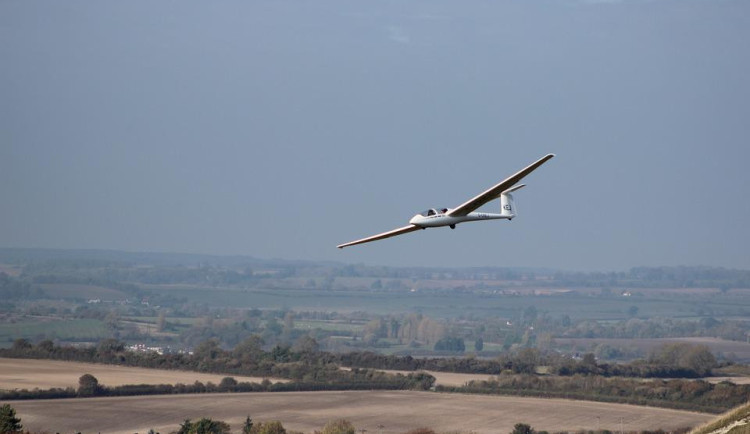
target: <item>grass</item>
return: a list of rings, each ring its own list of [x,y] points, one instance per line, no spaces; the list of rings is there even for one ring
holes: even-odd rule
[[[171,324],[183,326],[191,326],[203,321],[203,318],[197,317],[165,317],[166,321]],[[158,320],[158,316],[126,316],[122,318],[124,320],[141,323],[150,324],[156,324]]]
[[[94,285],[72,284],[57,284],[42,284],[38,285],[52,298],[71,299],[82,299],[86,300],[91,299],[110,300],[124,300],[128,298],[128,295],[120,291],[110,288]]]
[[[690,432],[690,434],[708,434],[727,427],[733,423],[741,420],[750,418],[750,404],[745,404],[726,413],[720,416],[714,420],[698,427]],[[724,432],[734,434],[747,433],[750,425],[746,425]]]
[[[638,290],[642,295],[624,298],[615,295],[604,297],[583,295],[574,293],[548,296],[483,294],[467,291],[454,291],[443,293],[432,291],[418,291],[414,293],[406,291],[381,292],[346,290],[326,291],[315,289],[258,289],[187,287],[165,287],[151,286],[151,290],[157,293],[186,297],[192,301],[215,307],[223,307],[283,309],[314,311],[336,311],[343,312],[364,311],[381,314],[420,312],[435,318],[454,317],[465,315],[512,318],[533,304],[539,312],[545,312],[553,316],[568,315],[573,319],[584,318],[604,321],[627,319],[630,306],[638,306],[638,317],[696,318],[697,309],[709,309],[720,311],[750,310],[749,300],[703,294],[679,297],[649,294],[647,290]]]
[[[337,322],[321,320],[294,320],[295,329],[308,330],[320,329],[324,331],[341,332],[347,332],[358,333],[365,329],[363,324]]]
[[[15,339],[22,338],[33,340],[40,338],[65,340],[69,341],[74,340],[88,341],[102,339],[110,336],[110,331],[102,321],[94,319],[81,319],[41,321],[36,320],[24,321],[7,324],[0,324],[0,345],[9,346]]]
[[[741,376],[750,376],[750,365],[729,365],[714,370],[716,375]]]

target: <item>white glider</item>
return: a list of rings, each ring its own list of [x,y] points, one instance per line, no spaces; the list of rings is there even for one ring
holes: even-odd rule
[[[457,224],[464,222],[499,219],[511,220],[515,216],[512,192],[522,188],[524,184],[516,185],[519,181],[555,155],[556,154],[548,154],[515,174],[455,208],[431,209],[416,215],[409,221],[409,225],[386,232],[361,239],[338,245],[337,248],[343,248],[348,246],[370,242],[403,234],[430,227],[450,226],[453,230]],[[499,214],[493,213],[473,212],[487,202],[500,198],[501,210]]]

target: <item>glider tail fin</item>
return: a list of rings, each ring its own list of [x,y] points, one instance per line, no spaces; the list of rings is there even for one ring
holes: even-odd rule
[[[510,220],[516,216],[516,210],[512,194],[511,193],[525,186],[525,184],[520,184],[509,189],[501,193],[500,198],[501,211],[501,215],[505,216]]]

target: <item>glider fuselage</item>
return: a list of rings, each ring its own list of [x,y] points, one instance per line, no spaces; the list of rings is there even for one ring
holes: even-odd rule
[[[457,224],[465,222],[498,219],[512,219],[513,215],[479,212],[472,212],[464,216],[452,216],[447,214],[450,210],[443,212],[433,210],[428,211],[428,212],[417,214],[409,220],[409,223],[423,228],[427,228],[447,226],[454,226]],[[435,213],[427,215],[431,211]]]

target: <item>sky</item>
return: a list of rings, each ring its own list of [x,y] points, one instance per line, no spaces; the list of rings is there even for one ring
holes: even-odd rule
[[[0,0],[0,247],[76,248],[255,256],[261,258],[328,260],[371,265],[540,267],[584,271],[624,270],[636,266],[702,265],[750,269],[750,170],[750,2],[743,0],[521,0],[449,1],[445,0],[133,1],[128,2]],[[524,180],[528,186],[515,195],[518,215],[515,220],[472,223],[424,231],[340,250],[335,245],[405,225],[414,214],[431,207],[454,207],[551,151],[558,155]],[[500,205],[492,201],[481,210],[497,211]]]

